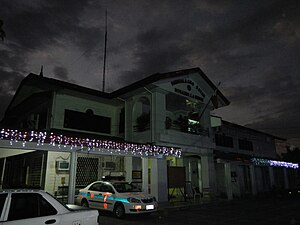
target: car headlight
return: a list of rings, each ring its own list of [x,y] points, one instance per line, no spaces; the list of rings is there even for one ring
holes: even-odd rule
[[[127,200],[131,203],[140,203],[142,202],[138,199],[131,197],[127,198]]]

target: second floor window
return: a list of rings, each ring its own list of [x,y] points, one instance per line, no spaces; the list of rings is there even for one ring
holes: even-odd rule
[[[110,134],[111,130],[111,118],[97,115],[94,115],[93,110],[89,109],[84,113],[66,109],[65,112],[64,123],[64,127],[73,129],[89,131],[103,133]]]
[[[221,146],[226,147],[233,148],[233,138],[225,135],[216,134],[215,137],[216,144],[217,146]]]
[[[253,151],[253,145],[251,141],[239,139],[238,141],[239,145],[239,149]]]

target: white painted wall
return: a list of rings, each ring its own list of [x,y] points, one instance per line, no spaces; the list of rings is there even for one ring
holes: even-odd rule
[[[65,181],[65,186],[68,186],[69,178],[69,171],[62,172],[58,172],[56,169],[56,161],[59,160],[63,160],[70,161],[70,153],[58,152],[50,152],[49,150],[48,154],[46,171],[45,186],[45,191],[46,191],[54,195],[58,188],[58,186],[62,186],[62,179],[66,180]]]
[[[111,135],[118,136],[119,122],[119,117],[120,107],[113,106],[108,104],[101,103],[100,101],[95,101],[86,99],[63,94],[56,94],[55,99],[54,105],[52,111],[52,117],[53,119],[51,125],[52,128],[63,129],[67,129],[64,126],[64,117],[65,109],[73,110],[80,112],[86,112],[87,109],[92,109],[95,115],[97,115],[111,118]],[[110,135],[108,134],[102,134],[105,135]],[[91,131],[87,133],[92,133]]]

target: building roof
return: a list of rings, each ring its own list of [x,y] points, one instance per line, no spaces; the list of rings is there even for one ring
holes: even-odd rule
[[[275,136],[261,131],[257,130],[244,126],[233,123],[228,121],[222,120],[222,124],[236,127],[242,129],[247,130],[251,132],[259,133],[273,138],[274,139],[284,141],[286,141],[286,139],[281,137]]]
[[[230,101],[223,95],[213,83],[204,73],[199,67],[188,69],[187,69],[176,71],[165,73],[157,73],[149,76],[141,80],[135,82],[129,85],[119,89],[111,93],[113,97],[114,96],[117,97],[121,95],[131,91],[150,84],[160,80],[174,78],[186,75],[198,73],[207,83],[212,89],[214,91],[216,91],[216,93],[222,100],[225,104],[225,105],[229,105]]]
[[[192,68],[188,69],[177,71],[165,73],[157,73],[135,82],[129,85],[114,91],[110,93],[104,92],[74,84],[64,81],[59,80],[52,78],[42,76],[31,73],[22,80],[12,100],[7,108],[7,112],[11,107],[15,99],[24,85],[31,85],[39,87],[45,91],[66,89],[94,96],[99,97],[110,99],[116,98],[124,94],[137,89],[143,87],[160,80],[174,78],[181,76],[198,73],[216,93],[223,102],[227,105],[231,102],[222,94],[212,82],[203,72],[200,68]]]

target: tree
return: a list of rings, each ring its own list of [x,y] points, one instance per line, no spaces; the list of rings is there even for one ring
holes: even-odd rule
[[[289,162],[300,163],[300,150],[297,146],[295,149],[291,150],[290,147],[287,147],[287,152],[282,154],[282,156],[283,160]]]

